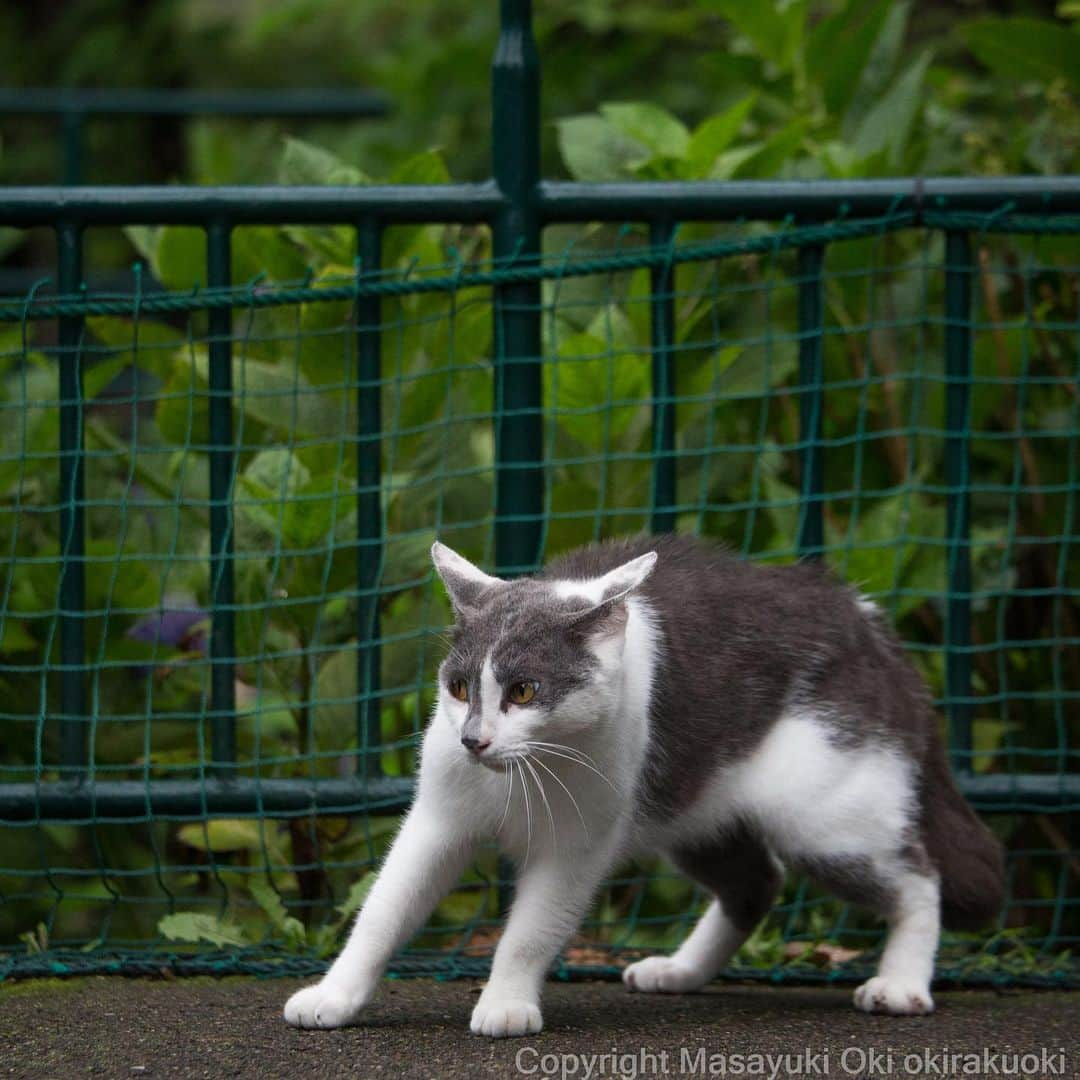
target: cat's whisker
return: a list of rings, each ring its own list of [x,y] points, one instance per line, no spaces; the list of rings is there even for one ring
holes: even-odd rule
[[[618,787],[605,775],[597,768],[580,758],[559,752],[560,751],[548,747],[530,743],[530,747],[535,745],[537,752],[544,753],[567,760],[583,767],[594,773],[607,784],[616,795],[620,794]]]
[[[564,751],[576,755],[593,766],[598,767],[597,763],[594,758],[578,748],[563,744],[557,744],[540,741],[529,741],[528,746],[545,747]]]
[[[556,826],[553,812],[541,779],[534,767],[532,760],[527,754],[521,760],[536,782],[538,790],[546,811],[551,829],[552,835],[553,852],[557,858],[558,847]]]
[[[564,791],[574,807],[577,813],[582,825],[585,838],[587,844],[591,842],[589,831],[585,818],[575,797],[567,786],[558,775],[538,758],[532,758],[533,763],[543,769],[555,780]]]
[[[512,795],[514,771],[512,767],[506,769],[507,779],[507,786],[506,799],[503,813],[495,832],[496,837],[500,833],[507,820],[510,808]],[[508,763],[512,766],[512,762]]]
[[[522,870],[528,863],[529,857],[531,853],[531,804],[524,769],[520,766],[520,760],[512,763],[520,769],[520,773],[526,813],[526,828],[527,836],[526,853],[522,865]]]

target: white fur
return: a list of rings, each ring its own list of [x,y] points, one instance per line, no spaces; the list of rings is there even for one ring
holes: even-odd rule
[[[577,580],[552,582],[552,587],[560,598],[580,597],[590,605],[598,604],[606,598],[614,599],[626,594],[641,585],[655,567],[657,556],[655,552],[649,552],[625,563],[600,577],[585,581]]]
[[[748,760],[717,772],[693,806],[672,823],[651,821],[635,796],[647,754],[649,705],[661,638],[646,602],[631,593],[651,572],[655,554],[637,559],[592,582],[555,582],[559,597],[580,596],[586,604],[625,595],[628,615],[624,626],[591,642],[600,664],[591,685],[568,696],[550,716],[536,708],[511,706],[512,723],[499,722],[500,688],[488,657],[481,674],[483,737],[493,740],[478,760],[462,747],[459,736],[468,708],[442,688],[423,741],[417,795],[343,950],[321,982],[296,993],[284,1007],[287,1021],[301,1027],[338,1027],[357,1020],[390,958],[422,924],[462,871],[479,843],[493,838],[520,866],[516,898],[495,955],[490,978],[472,1014],[472,1032],[497,1037],[535,1033],[541,1029],[540,994],[547,968],[579,925],[598,885],[620,858],[635,850],[662,851],[715,839],[737,819],[755,823],[776,855],[865,856],[896,880],[898,901],[879,975],[857,991],[857,1007],[894,1012],[926,1012],[932,1008],[929,984],[937,938],[937,884],[931,877],[893,872],[913,813],[911,777],[904,759],[884,749],[859,749],[837,743],[819,714],[794,708],[781,718]],[[699,988],[725,966],[744,938],[715,900],[676,955],[631,964],[624,977],[638,991],[684,991]],[[439,544],[432,553],[440,568],[499,584]]]

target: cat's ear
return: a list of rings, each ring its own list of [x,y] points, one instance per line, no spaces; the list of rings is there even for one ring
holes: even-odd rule
[[[579,635],[592,637],[621,635],[625,631],[628,615],[625,600],[646,581],[655,568],[657,557],[656,552],[650,552],[625,563],[590,583],[590,593],[600,598],[594,605],[571,615],[570,625],[572,630]]]
[[[625,563],[604,575],[593,583],[593,587],[602,599],[601,603],[619,602],[644,583],[654,570],[658,557],[656,552],[649,552]]]
[[[485,593],[504,584],[500,579],[487,574],[444,544],[436,542],[430,550],[434,565],[447,590],[453,607],[459,614],[479,606]]]

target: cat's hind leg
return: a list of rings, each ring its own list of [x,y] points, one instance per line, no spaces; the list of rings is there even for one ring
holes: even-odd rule
[[[856,989],[853,1002],[860,1011],[901,1015],[925,1015],[934,1010],[930,989],[940,929],[940,894],[938,878],[920,843],[902,844],[895,851],[868,856],[832,856],[796,861],[794,865],[841,899],[866,907],[885,917],[889,929],[877,974]]]
[[[624,983],[633,991],[644,992],[684,993],[698,990],[719,974],[773,904],[782,878],[781,870],[767,848],[745,828],[740,827],[721,841],[706,846],[678,850],[672,853],[675,864],[689,876],[712,892],[715,896],[691,933],[672,956],[653,956],[629,965],[623,972]]]
[[[934,1004],[930,991],[940,930],[940,892],[937,874],[921,865],[910,865],[906,855],[900,857],[893,872],[890,902],[885,912],[888,923],[888,934],[877,974],[855,990],[854,1001],[857,1008],[867,1012],[880,1012],[895,1015],[924,1015],[933,1012]]]

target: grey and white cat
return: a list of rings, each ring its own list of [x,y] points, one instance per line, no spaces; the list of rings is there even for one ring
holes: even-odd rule
[[[925,688],[875,605],[811,565],[751,565],[704,541],[672,536],[601,543],[563,556],[537,578],[499,581],[439,543],[431,553],[458,616],[449,654],[440,668],[438,701],[423,743],[416,797],[342,952],[321,981],[291,996],[284,1017],[296,1026],[330,1028],[358,1022],[390,958],[419,928],[465,868],[479,843],[493,839],[518,863],[516,897],[470,1025],[475,1034],[512,1037],[541,1030],[540,996],[546,972],[585,914],[600,883],[619,861],[634,854],[662,853],[714,895],[699,923],[675,955],[650,957],[624,969],[624,983],[638,992],[693,992],[719,973],[774,902],[784,866],[806,873],[842,897],[871,906],[886,918],[889,932],[877,975],[854,991],[857,1009],[919,1015],[933,1010],[930,986],[940,926],[971,926],[994,915],[1002,899],[1002,850],[953,785]]]

